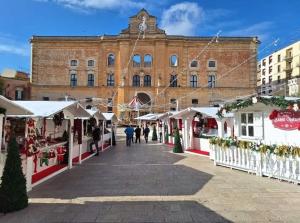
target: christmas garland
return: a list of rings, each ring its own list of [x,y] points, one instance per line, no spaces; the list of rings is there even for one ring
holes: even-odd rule
[[[0,107],[0,114],[4,114],[5,116],[6,112],[6,109],[2,107]]]
[[[64,119],[64,113],[62,112],[59,113],[54,115],[53,117],[53,121],[56,127],[57,126],[61,126]]]
[[[222,149],[226,149],[232,147],[230,146],[235,146],[241,149],[249,150],[262,153],[263,154],[273,154],[280,157],[287,157],[292,156],[293,158],[298,157],[300,158],[300,147],[298,146],[278,145],[269,145],[247,141],[241,140],[237,140],[237,138],[227,137],[229,138],[212,137],[208,142],[212,145],[217,145]]]
[[[300,99],[294,100],[286,100],[285,97],[272,97],[268,98],[264,97],[256,97],[252,98],[249,98],[245,100],[241,101],[239,101],[239,100],[233,103],[224,105],[223,107],[218,110],[217,114],[219,118],[222,118],[224,113],[227,113],[232,111],[242,109],[251,106],[257,102],[262,103],[267,106],[273,106],[271,105],[278,107],[282,109],[286,109],[287,108],[292,109],[293,105],[296,104],[300,104]]]

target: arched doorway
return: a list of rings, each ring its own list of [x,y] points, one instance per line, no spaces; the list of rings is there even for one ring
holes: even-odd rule
[[[151,106],[151,100],[150,96],[146,93],[142,92],[139,92],[138,94],[137,92],[137,96],[140,101],[142,104],[143,105]]]

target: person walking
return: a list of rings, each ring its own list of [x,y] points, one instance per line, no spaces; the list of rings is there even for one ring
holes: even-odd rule
[[[98,156],[99,154],[99,147],[98,143],[100,139],[100,128],[97,126],[95,126],[94,128],[93,126],[92,135],[93,142],[90,143],[90,152],[93,153],[93,150],[92,146],[95,145],[96,149],[96,154],[94,155]]]
[[[126,146],[131,146],[131,142],[133,137],[134,131],[134,130],[130,125],[125,129],[124,133],[125,131],[126,137]]]
[[[161,144],[162,141],[162,127],[159,127],[159,140]]]
[[[146,126],[143,132],[143,133],[146,143],[148,143],[148,137],[150,130],[146,124]]]
[[[137,128],[135,130],[135,134],[136,140],[135,138],[135,142],[136,144],[138,140],[140,144],[141,129],[138,125]]]

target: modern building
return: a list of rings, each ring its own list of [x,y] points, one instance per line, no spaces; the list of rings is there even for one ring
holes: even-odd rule
[[[295,96],[299,96],[300,94],[300,41],[298,41],[263,58],[258,62],[257,80],[258,92],[261,95],[275,95],[288,96],[286,95]]]
[[[11,100],[29,100],[30,98],[30,81],[29,74],[21,71],[17,71],[12,69],[5,69],[0,75],[0,94]]]
[[[256,70],[257,64],[256,55],[259,42],[256,37],[208,37],[169,35],[157,26],[157,19],[143,9],[129,19],[129,26],[117,35],[87,36],[32,36],[31,41],[32,53],[31,58],[32,96],[32,100],[57,100],[66,96],[77,99],[92,98],[102,98],[104,102],[108,103],[108,107],[100,109],[113,110],[120,117],[126,106],[136,95],[144,105],[144,109],[153,112],[162,112],[179,108],[185,108],[193,105],[206,106],[221,102],[225,100],[255,93],[256,87]]]

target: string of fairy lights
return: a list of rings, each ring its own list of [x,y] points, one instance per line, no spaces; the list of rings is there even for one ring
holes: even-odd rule
[[[243,61],[221,75],[218,75],[215,80],[215,83],[222,79],[226,77],[234,71],[247,63],[255,57],[256,58],[258,54],[265,52],[266,53],[272,50],[274,51],[273,47],[275,47],[278,45],[279,39],[276,39],[259,51],[260,52],[255,53]],[[159,92],[147,102],[143,104],[151,104],[151,108],[154,109],[165,108],[169,106],[174,104],[170,102],[163,104],[153,104],[159,96],[163,94],[168,88],[172,87],[173,82],[178,81],[177,77],[182,74],[188,72],[188,68],[183,68],[174,79],[170,81],[169,85],[168,85]],[[198,59],[208,50],[211,45],[215,43],[219,43],[220,39],[220,35],[221,31],[219,31],[216,35],[212,37],[210,41],[200,50],[198,54],[187,63],[189,65],[193,61]],[[128,74],[128,69],[130,65],[132,59],[141,36],[143,33],[143,40],[146,34],[145,30],[140,30],[136,39],[130,55],[125,69],[123,73],[122,72],[122,77],[125,77],[126,74]],[[113,94],[113,98],[112,101],[108,101],[108,99],[99,99],[97,105],[108,107],[119,107],[125,106],[121,104],[113,105],[112,103],[117,93],[117,89]],[[208,82],[207,84],[202,85],[198,86],[192,91],[182,96],[174,99],[178,101],[196,94],[199,90],[209,86]],[[252,94],[244,96],[236,96],[239,98],[245,98],[250,96],[254,96],[263,92],[256,91]],[[273,94],[277,92],[282,91],[282,89],[272,92]],[[145,18],[142,23],[145,24]],[[285,38],[286,42],[289,41]],[[143,107],[139,108],[143,110]],[[281,42],[282,44],[285,42]],[[213,88],[210,89],[213,90]]]

